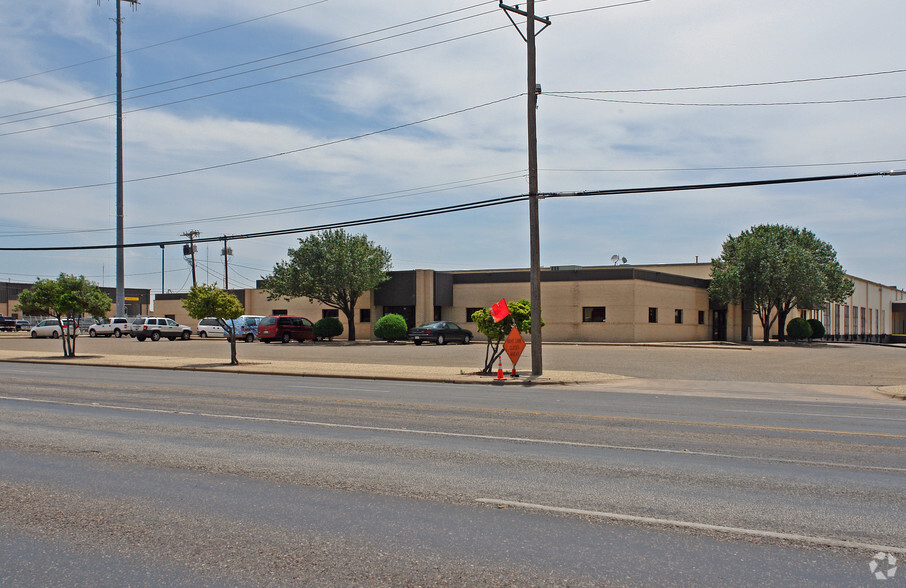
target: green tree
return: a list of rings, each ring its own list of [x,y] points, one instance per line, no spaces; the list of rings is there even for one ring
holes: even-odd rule
[[[288,250],[289,259],[276,264],[271,275],[264,278],[264,289],[268,294],[269,299],[307,297],[310,302],[316,300],[330,307],[340,310],[346,316],[349,332],[348,339],[353,342],[356,338],[354,313],[356,302],[366,291],[374,289],[388,278],[387,273],[391,267],[391,255],[387,250],[369,241],[365,235],[351,235],[340,229],[324,231],[299,240],[300,247]]]
[[[710,296],[719,302],[745,305],[754,309],[758,315],[764,331],[764,342],[769,342],[771,327],[777,322],[781,338],[785,332],[786,317],[794,309],[815,309],[827,302],[840,302],[853,293],[854,283],[847,278],[832,246],[818,238],[810,231],[783,225],[759,225],[742,232],[738,237],[729,237],[723,245],[721,256],[712,260]]]
[[[231,365],[239,365],[236,346],[235,325],[233,321],[244,313],[243,305],[234,294],[217,288],[216,283],[212,285],[202,284],[191,288],[187,297],[182,303],[191,318],[198,320],[208,317],[216,317],[228,334],[227,338],[230,344],[231,356]]]
[[[57,280],[37,279],[32,288],[21,292],[15,310],[24,314],[51,316],[61,321],[67,319],[67,325],[63,332],[62,340],[64,357],[75,357],[75,345],[78,328],[78,321],[86,315],[98,317],[106,317],[112,303],[111,299],[94,283],[86,280],[84,276],[77,276],[61,273]]]
[[[471,317],[479,332],[487,337],[485,365],[481,373],[491,373],[494,364],[504,351],[501,347],[502,343],[510,333],[515,326],[520,333],[531,332],[531,306],[530,301],[523,299],[516,301],[511,301],[507,303],[510,314],[499,322],[495,322],[487,308],[483,308],[474,312]]]

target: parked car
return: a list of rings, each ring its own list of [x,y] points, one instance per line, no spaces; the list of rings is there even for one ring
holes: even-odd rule
[[[41,321],[36,325],[30,329],[30,336],[33,338],[45,337],[58,338],[63,334],[63,331],[69,324],[67,320],[63,318],[62,325],[60,320],[54,318]],[[77,336],[80,332],[76,326],[74,334]]]
[[[111,319],[104,319],[103,321],[93,324],[88,327],[88,333],[90,337],[104,336],[107,337],[113,336],[119,338],[124,335],[129,335],[131,331],[131,326],[128,319],[124,317],[115,317]]]
[[[472,332],[462,328],[452,322],[442,321],[426,323],[408,330],[407,334],[407,338],[418,345],[425,341],[432,341],[439,345],[443,345],[451,341],[460,341],[464,344],[469,344],[473,336]]]
[[[16,319],[9,317],[5,317],[0,313],[0,330],[5,331],[10,331],[19,330],[17,327],[17,323]]]
[[[197,327],[197,335],[202,338],[213,337],[225,337],[226,333],[221,323],[217,318],[211,317],[207,317],[200,320]]]
[[[149,337],[152,341],[158,341],[162,336],[172,341],[178,338],[185,340],[190,339],[192,331],[191,327],[179,324],[174,319],[155,317],[141,317],[134,320],[131,326],[130,335],[139,341],[143,341]]]
[[[32,326],[29,321],[21,319],[16,320],[16,324],[15,329],[17,331],[30,330],[31,326]]]
[[[232,321],[227,321],[228,326],[234,326],[239,340],[243,340],[247,342],[253,342],[258,336],[258,325],[261,319],[266,317],[258,315],[243,315]]]
[[[306,339],[314,341],[313,330],[313,323],[305,317],[295,316],[280,315],[278,316],[268,316],[261,319],[258,324],[258,338],[263,342],[268,343],[279,340],[283,343],[287,343],[293,339],[303,343]]]

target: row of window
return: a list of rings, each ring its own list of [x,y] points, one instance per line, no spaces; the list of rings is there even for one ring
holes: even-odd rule
[[[371,322],[371,308],[361,308],[359,311],[359,322],[366,323]],[[321,309],[321,318],[333,317],[334,318],[339,318],[339,309],[328,308],[328,309]],[[271,314],[275,316],[280,315],[285,315],[289,314],[287,309],[272,309]]]
[[[601,306],[599,307],[582,307],[582,322],[586,323],[601,322],[606,322],[606,307]],[[674,309],[674,324],[684,324],[684,314],[683,309]],[[649,323],[658,323],[658,308],[654,307],[649,307]],[[467,308],[465,322],[472,322],[472,314],[482,308]],[[705,325],[705,311],[701,310],[698,313],[698,325]]]

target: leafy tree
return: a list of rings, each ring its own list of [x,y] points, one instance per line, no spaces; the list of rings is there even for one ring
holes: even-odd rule
[[[325,317],[313,324],[313,336],[317,339],[327,339],[332,341],[334,337],[341,335],[343,333],[344,329],[342,322],[338,319],[334,317]]]
[[[183,306],[192,318],[198,320],[208,317],[216,317],[227,334],[227,338],[230,344],[231,354],[231,365],[239,365],[236,346],[235,325],[233,320],[244,314],[244,309],[241,303],[234,294],[217,288],[216,283],[212,285],[202,284],[191,288],[187,297],[183,302]]]
[[[510,314],[499,322],[495,322],[487,308],[483,308],[474,312],[471,317],[479,332],[487,336],[485,365],[481,373],[491,373],[494,364],[504,351],[502,347],[502,343],[515,326],[520,333],[531,332],[531,306],[530,301],[523,299],[516,301],[511,301],[507,303]]]
[[[810,339],[812,336],[812,327],[806,319],[800,317],[796,317],[789,322],[787,326],[787,333],[791,339],[795,340],[804,339]]]
[[[821,240],[808,230],[782,225],[758,225],[741,233],[738,237],[730,237],[723,245],[721,256],[712,260],[710,294],[715,300],[725,303],[744,304],[754,309],[758,315],[764,331],[764,343],[769,341],[771,328],[777,321],[781,338],[785,330],[786,317],[794,308],[815,309],[827,302],[840,302],[853,293],[854,283],[847,278],[832,246]]]
[[[84,276],[77,276],[61,273],[57,280],[37,279],[32,288],[21,292],[18,298],[19,302],[14,309],[24,314],[52,316],[62,323],[66,318],[67,324],[63,331],[62,341],[64,357],[74,357],[78,322],[86,314],[97,317],[105,317],[112,303],[111,299],[94,283],[86,280]]]
[[[355,306],[358,299],[364,292],[374,289],[388,278],[387,273],[391,267],[391,255],[387,250],[369,241],[365,235],[351,235],[340,229],[324,231],[299,240],[300,247],[288,250],[289,259],[276,264],[271,275],[264,278],[264,289],[268,294],[268,299],[307,297],[310,302],[316,300],[330,307],[342,311],[347,320],[350,342],[355,340]]]
[[[389,342],[404,339],[408,330],[405,318],[398,314],[387,314],[379,319],[375,324],[374,329],[374,335],[380,339],[383,339]]]

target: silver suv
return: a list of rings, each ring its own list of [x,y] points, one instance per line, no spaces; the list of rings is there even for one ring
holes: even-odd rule
[[[175,320],[167,318],[151,317],[142,317],[134,320],[131,327],[131,331],[130,335],[140,341],[144,341],[147,337],[154,341],[158,341],[162,336],[172,341],[178,338],[185,340],[190,339],[192,331],[191,327],[177,323]]]

